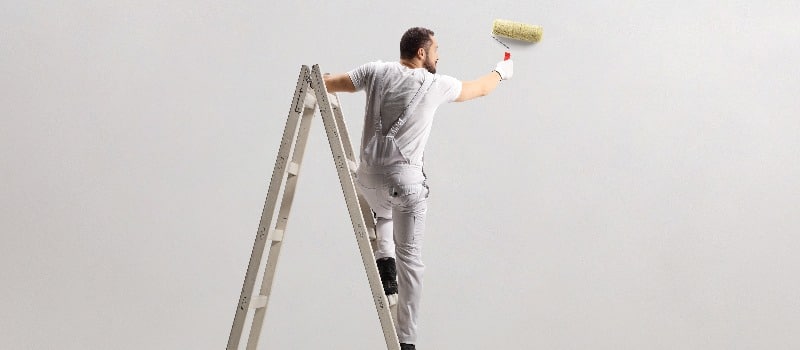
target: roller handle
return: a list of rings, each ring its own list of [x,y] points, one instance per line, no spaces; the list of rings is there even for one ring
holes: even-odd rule
[[[504,61],[506,61],[510,59],[511,57],[511,53],[507,51],[504,56]]]

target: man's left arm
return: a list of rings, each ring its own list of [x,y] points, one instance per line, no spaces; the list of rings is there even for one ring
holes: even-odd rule
[[[346,74],[339,74],[333,75],[327,74],[323,76],[326,88],[329,93],[342,92],[355,92],[357,91],[349,75],[345,73]]]

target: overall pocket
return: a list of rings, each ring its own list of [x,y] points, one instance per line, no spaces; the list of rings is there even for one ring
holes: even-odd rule
[[[425,200],[429,194],[429,189],[426,183],[420,183],[416,184],[402,184],[389,186],[389,201],[396,206],[410,206]]]

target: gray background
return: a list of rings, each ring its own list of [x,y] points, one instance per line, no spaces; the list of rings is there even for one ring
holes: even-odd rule
[[[225,346],[299,68],[318,63],[327,72],[343,72],[371,60],[396,60],[400,35],[410,26],[432,27],[440,42],[439,72],[467,80],[489,72],[505,50],[488,35],[494,18],[505,18],[544,26],[544,40],[534,46],[514,46],[515,76],[486,98],[440,108],[426,157],[432,191],[425,250],[427,270],[419,349],[800,349],[800,260],[797,256],[800,204],[800,2],[794,1],[487,1],[470,4],[452,1],[399,3],[351,2],[77,1],[45,2],[1,1],[0,20],[0,347],[7,349],[221,349]],[[382,338],[320,120],[315,118],[261,347],[280,349],[380,349]],[[364,95],[341,95],[353,141],[359,141]]]

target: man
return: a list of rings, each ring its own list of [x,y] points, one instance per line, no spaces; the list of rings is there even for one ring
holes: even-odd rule
[[[513,72],[513,61],[499,61],[493,71],[475,80],[462,82],[450,76],[436,74],[438,59],[438,44],[432,30],[416,27],[407,30],[400,40],[400,62],[370,62],[344,74],[324,76],[325,84],[329,92],[353,92],[364,90],[367,95],[359,165],[356,176],[358,190],[367,201],[375,215],[377,231],[377,248],[374,252],[385,293],[391,298],[397,294],[397,331],[402,350],[414,350],[417,339],[417,318],[422,291],[424,266],[421,255],[429,190],[423,170],[423,154],[430,132],[435,111],[442,104],[449,102],[461,102],[487,95],[496,88],[501,80],[511,79]]]

